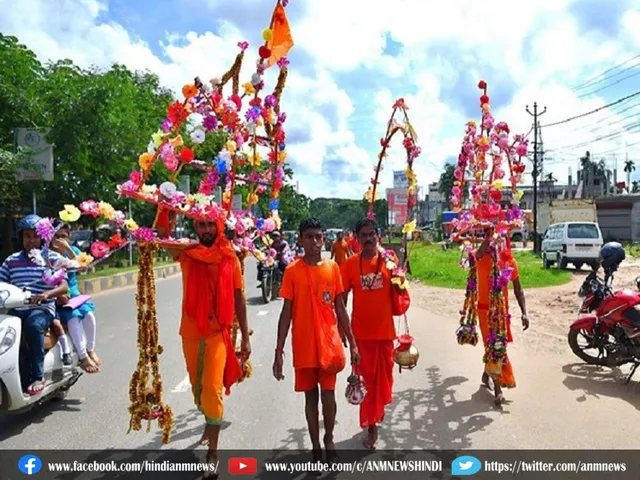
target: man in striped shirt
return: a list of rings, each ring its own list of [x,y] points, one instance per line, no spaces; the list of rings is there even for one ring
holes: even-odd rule
[[[23,250],[8,257],[0,267],[0,281],[24,288],[32,293],[29,306],[12,309],[7,313],[22,319],[24,335],[29,348],[30,368],[20,368],[23,387],[27,386],[27,393],[31,395],[41,394],[45,387],[44,370],[44,360],[45,356],[44,341],[45,334],[51,325],[55,314],[55,299],[66,292],[68,288],[66,277],[60,284],[53,288],[44,282],[43,277],[46,267],[33,262],[29,255],[32,250],[41,250],[42,242],[36,232],[36,225],[40,218],[36,215],[28,215],[18,223],[18,237]],[[61,257],[54,252],[49,251],[48,255],[51,262],[55,262]]]

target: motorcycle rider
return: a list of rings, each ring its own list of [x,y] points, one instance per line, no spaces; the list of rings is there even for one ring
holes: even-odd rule
[[[288,243],[283,239],[281,233],[276,230],[272,232],[271,231],[270,236],[273,242],[271,246],[276,252],[275,260],[280,271],[283,274],[286,268],[287,264],[285,260],[286,254],[288,253],[289,247]],[[261,285],[263,273],[263,268],[262,263],[258,263],[258,288],[261,288]]]
[[[34,213],[21,219],[18,225],[18,232],[19,244],[22,250],[9,256],[0,267],[0,281],[11,284],[17,287],[28,289],[32,293],[29,306],[12,309],[7,314],[20,318],[22,322],[24,335],[28,346],[30,362],[21,361],[20,373],[23,387],[29,395],[37,395],[43,392],[46,385],[44,377],[44,361],[45,355],[44,340],[45,334],[49,329],[55,316],[55,299],[59,296],[65,294],[68,289],[68,285],[66,277],[54,289],[45,283],[43,276],[47,267],[36,263],[29,256],[30,252],[34,250],[42,251],[42,241],[36,232],[36,225],[42,219]],[[50,262],[56,262],[61,258],[57,253],[49,251],[47,255]],[[25,356],[21,360],[27,360]],[[27,355],[23,350],[22,354]]]

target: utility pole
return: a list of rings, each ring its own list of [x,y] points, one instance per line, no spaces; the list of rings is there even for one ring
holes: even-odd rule
[[[543,111],[539,112],[537,102],[534,102],[533,109],[533,114],[529,109],[528,104],[526,107],[526,112],[534,117],[534,140],[533,179],[533,223],[534,245],[534,253],[539,253],[539,246],[537,226],[538,223],[537,218],[537,189],[538,167],[538,140],[539,126],[538,117],[545,113],[548,109],[544,107]]]

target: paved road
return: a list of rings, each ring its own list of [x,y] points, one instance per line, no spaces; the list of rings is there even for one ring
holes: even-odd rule
[[[411,308],[411,330],[422,355],[417,369],[396,376],[394,403],[388,409],[386,426],[381,431],[381,446],[390,448],[493,449],[516,448],[640,448],[639,384],[621,385],[610,370],[585,368],[570,354],[550,354],[526,351],[516,343],[510,350],[519,386],[506,394],[513,401],[501,410],[495,408],[488,393],[479,388],[481,347],[457,346],[454,335],[457,321],[436,317],[421,309]],[[95,298],[99,320],[98,350],[105,363],[102,374],[82,377],[64,402],[44,406],[23,416],[0,418],[0,449],[89,448],[160,448],[160,430],[133,432],[128,436],[128,382],[137,360],[134,289],[130,288],[105,293]],[[291,367],[287,364],[286,379],[279,383],[272,378],[271,371],[277,319],[281,301],[262,306],[255,280],[255,263],[248,260],[247,277],[250,325],[256,333],[252,336],[254,376],[235,388],[226,400],[225,422],[220,448],[269,449],[293,449],[309,447],[304,417],[303,396],[294,393]],[[202,418],[194,409],[177,333],[180,307],[180,276],[157,280],[157,294],[161,341],[165,349],[161,364],[167,401],[175,411],[175,430],[170,448],[190,448],[195,445],[202,430]],[[347,371],[338,380],[338,423],[335,436],[338,448],[361,448],[357,408],[348,405],[343,397]],[[462,302],[462,294],[451,301]]]

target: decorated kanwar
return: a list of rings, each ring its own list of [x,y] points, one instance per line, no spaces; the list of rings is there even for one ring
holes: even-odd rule
[[[369,203],[368,217],[361,219],[355,228],[355,234],[361,251],[347,259],[341,267],[346,302],[349,293],[353,293],[352,326],[353,332],[361,359],[349,379],[347,398],[349,402],[359,406],[359,420],[361,428],[368,430],[363,443],[366,448],[374,448],[378,438],[378,425],[384,420],[385,409],[392,401],[394,357],[402,368],[413,368],[417,361],[417,351],[409,334],[406,314],[410,301],[405,265],[409,255],[403,255],[402,263],[393,250],[386,250],[381,246],[374,211],[374,204],[379,176],[393,136],[400,131],[403,135],[407,166],[405,172],[409,181],[407,192],[409,209],[413,214],[417,203],[417,182],[413,167],[414,160],[420,155],[420,149],[416,144],[416,136],[407,116],[408,107],[401,98],[395,104],[387,126],[385,137],[381,139],[382,150],[379,155],[372,184],[365,196]],[[394,345],[397,335],[393,316],[403,316],[405,324],[405,334],[400,337],[398,348]],[[408,237],[414,234],[416,219],[404,225],[402,249],[406,249]],[[396,121],[395,116],[399,111],[403,117],[400,123]]]
[[[483,386],[493,390],[496,406],[506,402],[502,388],[514,388],[516,384],[512,363],[507,354],[507,344],[513,341],[508,299],[508,286],[511,282],[521,311],[523,330],[530,328],[524,294],[520,281],[518,266],[511,249],[511,231],[522,227],[524,216],[518,205],[523,192],[518,189],[525,171],[524,160],[528,152],[528,142],[521,134],[510,138],[510,127],[504,122],[496,122],[491,112],[486,82],[480,81],[478,86],[481,91],[480,102],[482,117],[480,125],[473,121],[468,121],[454,176],[455,180],[451,198],[452,207],[460,214],[454,221],[453,240],[461,243],[461,267],[468,269],[466,293],[459,326],[456,333],[458,344],[478,344],[477,324],[479,325],[484,347],[483,361],[485,366],[481,381]]]

